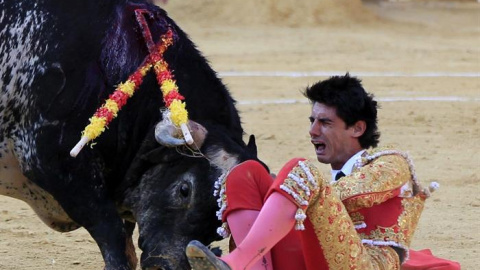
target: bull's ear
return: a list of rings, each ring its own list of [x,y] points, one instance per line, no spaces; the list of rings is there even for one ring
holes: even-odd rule
[[[255,137],[253,134],[249,136],[249,139],[247,144],[247,148],[248,148],[250,153],[254,155],[256,158],[257,154],[257,149],[256,144]]]
[[[66,77],[60,63],[54,63],[41,69],[36,74],[32,86],[35,90],[32,92],[40,109],[41,109],[43,115],[48,119],[63,119],[65,115],[69,114],[75,105],[75,95],[71,95],[68,91],[65,91]]]
[[[173,148],[165,147],[161,146],[142,155],[141,158],[142,160],[155,164],[164,163],[168,163],[176,160],[182,157],[181,156],[181,155],[177,153],[175,149]]]

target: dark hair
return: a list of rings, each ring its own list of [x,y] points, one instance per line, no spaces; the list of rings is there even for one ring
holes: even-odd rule
[[[352,77],[348,73],[343,76],[334,76],[326,80],[317,83],[309,87],[305,90],[304,95],[313,103],[317,102],[332,107],[336,108],[337,116],[341,118],[346,124],[348,128],[353,125],[358,121],[362,120],[366,122],[366,129],[363,135],[359,139],[359,143],[363,148],[376,147],[379,141],[380,134],[377,125],[377,102],[373,99],[373,95],[366,92],[358,78]]]

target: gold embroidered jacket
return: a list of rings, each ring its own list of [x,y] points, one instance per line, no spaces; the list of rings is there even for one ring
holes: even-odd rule
[[[408,256],[408,248],[410,244],[420,216],[424,206],[424,202],[428,194],[422,190],[416,179],[412,162],[406,154],[397,150],[385,149],[376,149],[367,151],[351,174],[332,184],[334,188],[349,214],[359,235],[362,239],[362,243],[380,246],[385,245],[402,248],[405,252],[405,256]]]

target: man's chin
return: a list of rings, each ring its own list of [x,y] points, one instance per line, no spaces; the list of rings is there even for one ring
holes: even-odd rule
[[[331,162],[326,156],[322,155],[317,155],[317,160],[321,163],[326,164],[330,164]]]

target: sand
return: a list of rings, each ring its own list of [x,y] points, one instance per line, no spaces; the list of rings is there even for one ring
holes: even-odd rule
[[[301,156],[315,159],[307,132],[310,108],[300,93],[304,87],[332,74],[344,74],[347,70],[353,75],[360,75],[367,90],[375,94],[381,105],[379,126],[382,133],[382,145],[393,144],[409,152],[415,163],[419,179],[426,184],[436,180],[441,186],[428,201],[412,245],[414,249],[430,248],[436,255],[458,261],[462,264],[462,269],[476,269],[479,264],[480,229],[480,78],[480,5],[474,1],[401,1],[395,2],[373,1],[367,2],[351,1],[353,9],[343,1],[324,1],[322,7],[314,1],[264,1],[264,6],[256,6],[253,0],[218,0],[186,1],[172,0],[163,6],[178,23],[191,37],[221,76],[237,100],[246,133],[256,135],[260,157],[276,172],[290,157]],[[103,262],[96,244],[83,229],[68,233],[59,233],[51,230],[40,221],[24,202],[0,196],[0,269],[102,269]],[[328,173],[328,166],[318,164],[321,169]],[[284,72],[282,76],[273,76],[275,72]],[[295,2],[303,4],[295,9]],[[305,77],[295,75],[316,75]]]

